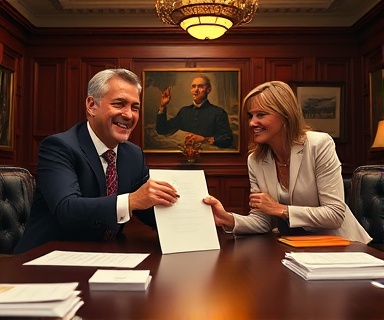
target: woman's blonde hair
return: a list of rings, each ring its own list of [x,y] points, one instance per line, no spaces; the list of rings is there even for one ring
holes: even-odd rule
[[[286,141],[289,146],[291,146],[295,143],[303,143],[305,136],[305,132],[311,129],[305,122],[302,112],[302,110],[297,101],[297,99],[290,86],[284,82],[278,81],[271,81],[260,85],[250,91],[243,101],[243,107],[246,112],[253,106],[256,105],[261,108],[274,113],[280,115],[283,120],[286,134]],[[270,150],[269,144],[261,144],[255,143],[250,137],[248,148],[249,153],[253,153],[255,158],[258,160],[264,159]]]

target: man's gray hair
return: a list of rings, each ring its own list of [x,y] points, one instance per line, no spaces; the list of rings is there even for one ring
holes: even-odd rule
[[[88,85],[87,95],[93,97],[98,103],[102,97],[108,92],[109,88],[108,81],[115,77],[119,78],[137,87],[139,94],[141,93],[142,89],[141,81],[137,75],[131,71],[123,68],[117,69],[107,69],[99,72],[95,75],[92,78],[89,82]]]

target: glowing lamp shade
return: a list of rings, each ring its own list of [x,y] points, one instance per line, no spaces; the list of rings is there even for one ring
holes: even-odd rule
[[[228,29],[232,27],[233,23],[229,19],[220,17],[210,16],[202,16],[200,17],[194,17],[188,18],[184,20],[180,23],[181,28],[185,30],[192,36],[197,39],[202,40],[209,40],[216,39],[222,36]]]
[[[196,39],[203,40],[212,40],[220,37],[231,28],[243,24],[249,23],[253,18],[258,5],[258,0],[193,0],[157,0],[155,5],[157,13],[160,19],[165,23],[174,25],[178,25]]]
[[[384,120],[380,120],[378,124],[376,135],[372,146],[371,148],[384,148]]]

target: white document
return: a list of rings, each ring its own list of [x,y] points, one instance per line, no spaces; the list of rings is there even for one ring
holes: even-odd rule
[[[117,253],[95,252],[86,252],[64,251],[55,250],[45,255],[25,263],[23,265],[42,265],[65,266],[87,266],[104,267],[127,268],[134,268],[146,258],[150,254],[133,254]]]
[[[176,189],[180,197],[174,205],[170,207],[160,206],[155,206],[155,214],[162,254],[207,250],[215,250],[220,249],[217,232],[212,212],[211,207],[203,203],[203,198],[209,195],[203,170],[164,170],[150,169],[150,175],[151,179],[168,182]]]

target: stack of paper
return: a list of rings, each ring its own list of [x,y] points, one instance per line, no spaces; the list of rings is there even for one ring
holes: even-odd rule
[[[384,278],[384,261],[363,252],[287,252],[282,262],[288,268],[306,280],[324,280],[347,279],[365,279]]]
[[[80,292],[75,290],[79,283],[40,283],[38,284],[0,284],[0,316],[33,317],[52,317],[64,319],[72,319],[79,308],[83,305],[83,301],[78,296]]]
[[[97,270],[89,280],[89,284],[90,290],[127,291],[145,291],[147,288],[152,278],[149,273],[149,270]]]

